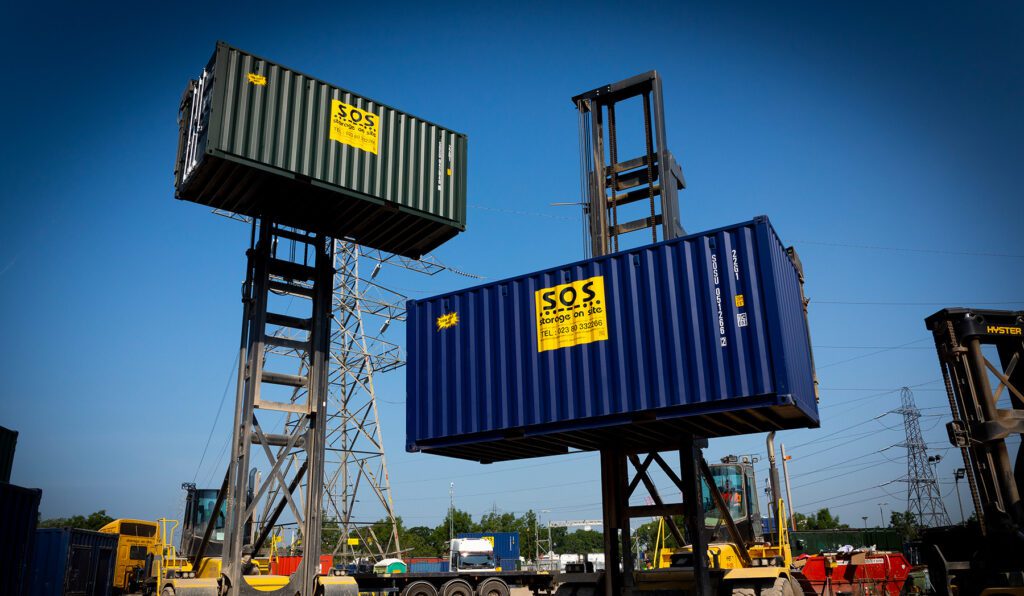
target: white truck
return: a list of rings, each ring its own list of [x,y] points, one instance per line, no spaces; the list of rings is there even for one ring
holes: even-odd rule
[[[399,596],[510,596],[510,586],[522,586],[530,588],[535,594],[551,594],[553,576],[545,572],[505,570],[498,565],[495,556],[493,542],[482,538],[459,538],[449,541],[449,572],[423,572],[354,574],[361,592],[374,592],[397,589]]]
[[[449,558],[451,572],[467,571],[482,572],[491,571],[503,571],[496,563],[492,541],[481,538],[458,538],[450,541]]]

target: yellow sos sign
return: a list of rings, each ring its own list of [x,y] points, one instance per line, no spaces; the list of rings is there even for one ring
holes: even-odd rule
[[[538,352],[558,349],[608,339],[608,334],[604,282],[603,276],[596,276],[586,279],[542,289],[535,292]]]
[[[366,111],[338,100],[331,101],[330,139],[378,155],[378,149],[380,124],[378,115],[372,112]]]

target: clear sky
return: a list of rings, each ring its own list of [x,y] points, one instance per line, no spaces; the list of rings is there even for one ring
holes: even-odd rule
[[[599,2],[501,3],[245,3],[234,8],[181,2],[124,5],[19,3],[6,8],[0,38],[7,56],[0,229],[0,328],[4,330],[0,424],[21,431],[12,481],[42,489],[45,518],[106,509],[115,516],[151,518],[180,515],[183,480],[214,484],[223,471],[228,416],[213,420],[231,375],[237,344],[247,228],[172,197],[177,107],[184,85],[203,68],[219,39],[470,135],[468,231],[435,252],[441,262],[492,280],[580,258],[582,242],[577,211],[550,203],[579,200],[577,122],[571,95],[654,68],[664,79],[668,139],[690,185],[681,195],[682,223],[692,232],[768,214],[785,242],[797,245],[806,270],[812,334],[822,387],[822,429],[779,433],[794,455],[791,471],[798,511],[827,506],[855,526],[905,504],[903,435],[896,388],[914,385],[928,443],[947,458],[937,467],[952,517],[959,518],[951,480],[958,456],[945,441],[946,408],[937,361],[922,318],[945,305],[1024,309],[1021,170],[1024,129],[1024,12],[1013,3],[651,3],[615,6]],[[544,518],[573,519],[600,516],[597,457],[586,455],[484,466],[404,452],[404,369],[377,378],[383,428],[397,511],[411,525],[439,522],[454,480],[458,506],[478,516],[492,507],[507,511],[550,510]],[[427,278],[392,271],[380,279],[413,298],[476,282],[450,273]],[[707,456],[763,452],[763,436],[713,440]],[[197,469],[212,427],[211,453]]]

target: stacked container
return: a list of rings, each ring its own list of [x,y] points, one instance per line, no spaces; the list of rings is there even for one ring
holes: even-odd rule
[[[177,198],[253,217],[269,217],[280,223],[416,258],[466,229],[467,136],[220,42],[207,67],[187,87],[179,110],[179,139],[175,183]]]
[[[29,596],[107,596],[111,594],[118,540],[118,535],[71,528],[41,529],[36,531],[31,573]]]
[[[457,538],[485,539],[493,543],[495,562],[503,571],[514,571],[518,569],[520,554],[519,532],[475,532],[473,533],[459,533]]]
[[[714,437],[818,426],[814,373],[799,263],[780,241],[766,216],[742,223],[408,303],[407,449],[487,462],[557,454],[612,445],[634,451],[668,450],[681,444],[682,433]]]

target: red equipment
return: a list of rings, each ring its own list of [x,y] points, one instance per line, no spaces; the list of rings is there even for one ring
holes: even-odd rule
[[[845,554],[829,553],[806,556],[801,574],[805,581],[800,582],[805,589],[813,587],[815,595],[832,596],[842,593],[851,593],[866,596],[898,596],[907,580],[911,571],[911,566],[901,552],[857,552],[849,555]]]
[[[301,556],[282,556],[271,560],[270,569],[270,575],[290,575],[296,571],[302,558]],[[325,575],[329,574],[333,563],[333,555],[322,555],[320,559],[321,563],[321,573]]]

